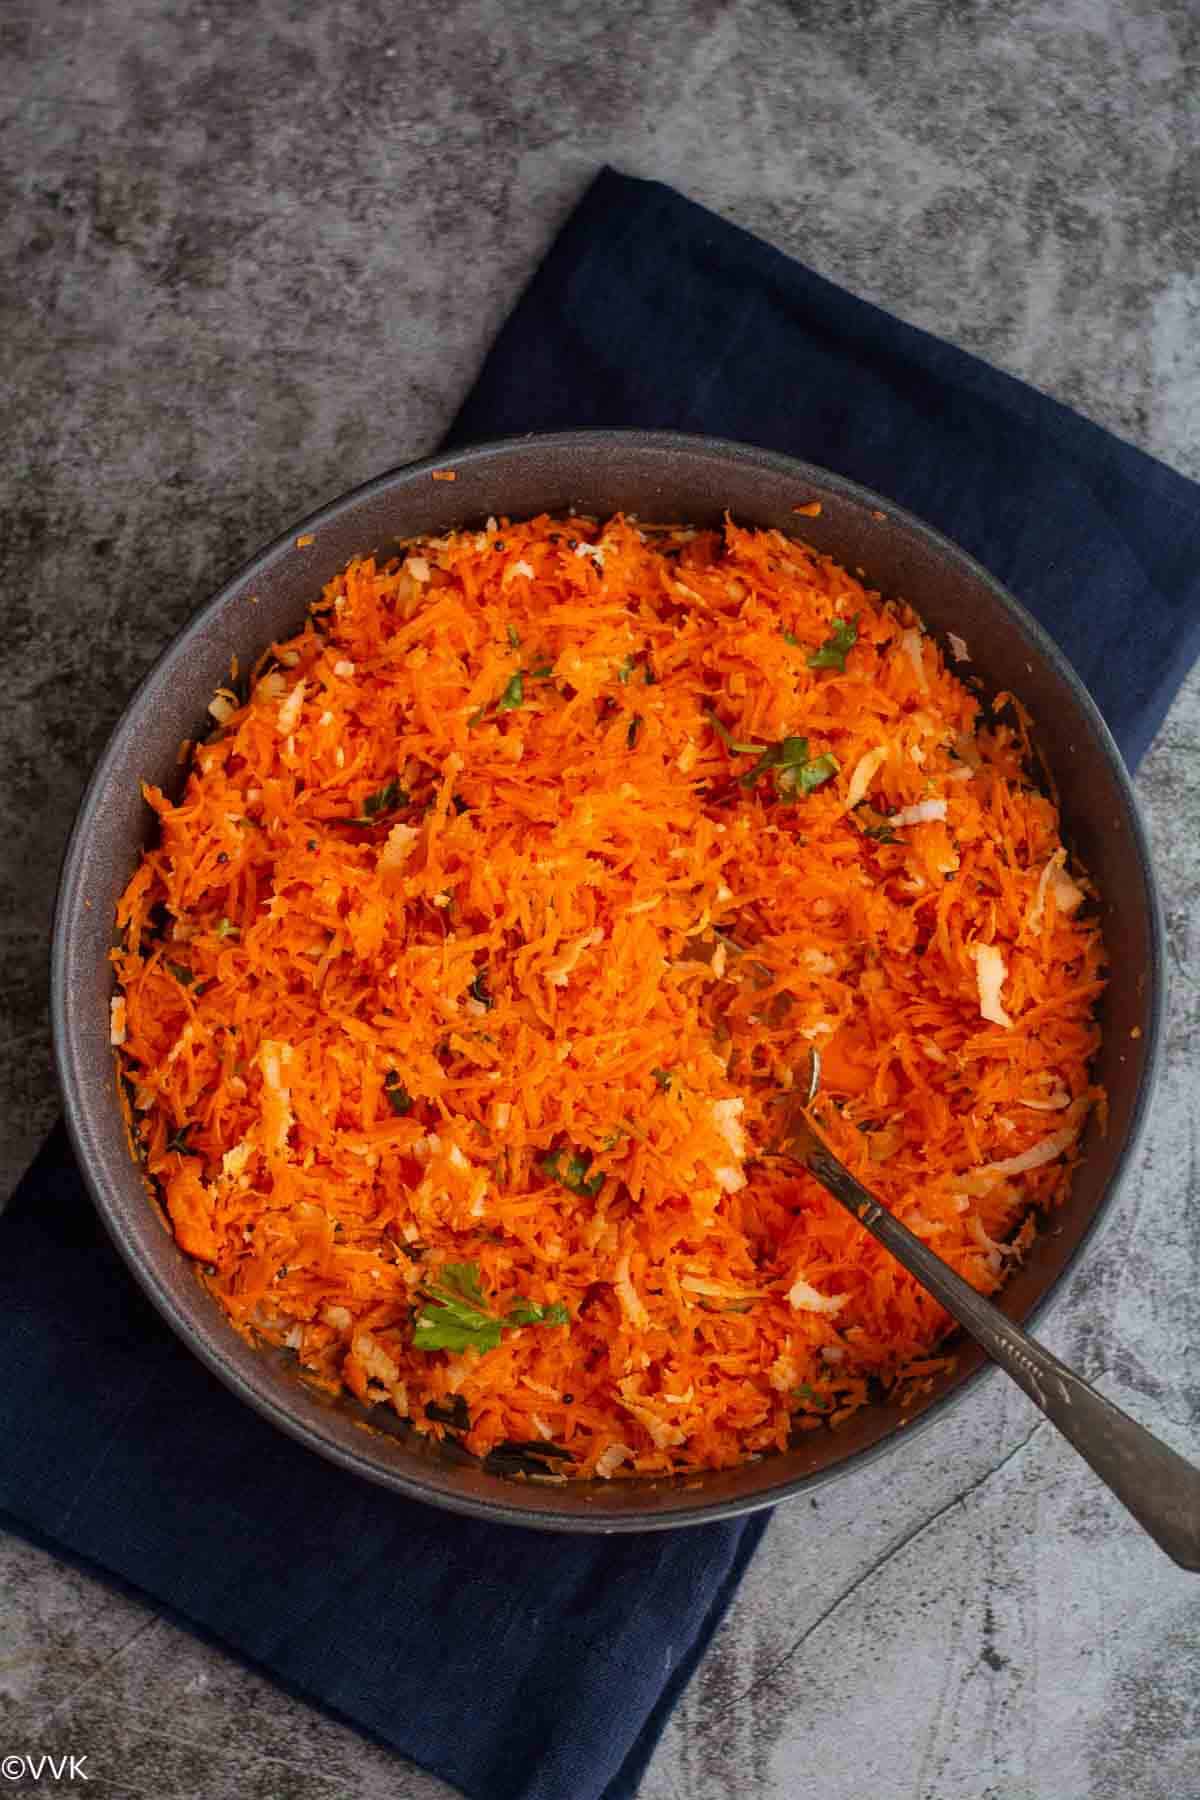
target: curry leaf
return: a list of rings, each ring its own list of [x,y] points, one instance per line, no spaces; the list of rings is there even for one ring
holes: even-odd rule
[[[486,1009],[490,1010],[494,1004],[494,999],[489,990],[488,983],[488,971],[487,966],[483,964],[477,971],[468,988],[469,996]]]
[[[191,1147],[188,1141],[189,1134],[194,1128],[193,1123],[189,1122],[179,1127],[169,1135],[165,1147],[166,1151],[189,1156],[199,1157],[202,1152]]]

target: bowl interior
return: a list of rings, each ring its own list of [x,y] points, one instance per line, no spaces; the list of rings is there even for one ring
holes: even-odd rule
[[[204,734],[207,703],[237,655],[243,667],[268,643],[296,629],[309,603],[352,555],[388,548],[396,538],[478,524],[489,515],[629,511],[649,520],[718,524],[728,510],[743,524],[779,528],[863,572],[870,585],[911,602],[934,633],[960,635],[987,694],[1012,689],[1033,713],[1037,746],[1061,798],[1065,836],[1099,884],[1112,977],[1103,1002],[1104,1041],[1097,1074],[1110,1096],[1107,1134],[1092,1126],[1071,1196],[1001,1296],[1006,1312],[1022,1320],[1051,1289],[1080,1248],[1133,1145],[1146,1106],[1158,1043],[1162,967],[1159,918],[1143,834],[1124,767],[1087,694],[1047,636],[973,560],[891,504],[825,471],[751,448],[665,434],[603,432],[506,441],[391,472],[293,528],[232,581],[177,637],[137,691],[91,780],[64,863],[53,951],[53,1019],[68,1119],[84,1171],[114,1240],[156,1305],[224,1381],[283,1429],[362,1475],[436,1504],[518,1523],[583,1530],[645,1529],[695,1522],[754,1508],[802,1491],[894,1442],[902,1415],[892,1403],[866,1408],[835,1433],[810,1432],[789,1452],[736,1469],[655,1482],[601,1482],[550,1487],[505,1480],[397,1428],[364,1430],[367,1416],[357,1402],[316,1395],[300,1382],[287,1358],[243,1344],[198,1283],[132,1163],[118,1104],[107,1022],[113,986],[108,958],[115,904],[151,831],[139,784],[179,785],[179,741]],[[962,1388],[984,1359],[964,1342],[954,1372],[938,1378],[928,1399],[902,1416],[909,1427]],[[797,516],[795,506],[816,500],[820,516]],[[454,481],[431,479],[434,466],[455,471]]]

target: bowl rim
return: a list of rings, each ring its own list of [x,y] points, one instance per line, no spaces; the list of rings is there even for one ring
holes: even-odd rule
[[[362,1478],[411,1499],[495,1523],[569,1533],[604,1534],[679,1529],[759,1512],[843,1478],[896,1448],[901,1433],[895,1430],[828,1467],[789,1478],[762,1492],[682,1506],[666,1515],[630,1511],[596,1516],[560,1513],[551,1505],[520,1509],[506,1503],[501,1489],[495,1500],[445,1491],[413,1474],[374,1461],[365,1451],[373,1434],[363,1432],[363,1453],[334,1442],[285,1407],[209,1341],[175,1300],[110,1199],[90,1139],[90,1119],[109,1103],[92,1095],[80,1067],[79,1026],[74,1017],[69,977],[71,923],[82,904],[89,840],[111,769],[143,700],[187,650],[207,622],[308,532],[314,535],[371,499],[439,470],[475,468],[497,457],[578,449],[629,450],[751,465],[885,513],[993,594],[1073,696],[1123,800],[1146,904],[1149,946],[1142,1069],[1125,1136],[1108,1181],[1067,1260],[1021,1317],[1027,1329],[1043,1317],[1090,1246],[1139,1150],[1163,1060],[1166,997],[1164,917],[1145,822],[1126,766],[1104,719],[1080,677],[1046,629],[996,577],[951,539],[899,504],[829,469],[742,441],[677,431],[606,428],[514,435],[450,449],[391,467],[294,521],[234,572],[176,631],[128,696],[82,793],[64,851],[55,898],[50,953],[50,1009],[54,1057],[69,1139],[91,1197],[111,1240],[142,1290],[171,1329],[236,1397],[307,1448]],[[996,1369],[985,1361],[928,1404],[904,1429],[904,1442],[923,1431]]]

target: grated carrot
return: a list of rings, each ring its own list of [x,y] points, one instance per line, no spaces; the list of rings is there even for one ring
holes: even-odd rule
[[[978,1289],[995,1290],[1030,1241],[1029,1215],[1065,1194],[1089,1107],[1104,953],[1086,872],[1066,876],[1056,806],[1031,780],[1025,714],[986,717],[907,605],[875,594],[829,559],[775,531],[699,531],[575,517],[500,523],[411,544],[389,563],[356,560],[326,588],[301,632],[259,661],[247,696],[223,691],[178,801],[146,788],[161,829],[120,900],[113,1034],[138,1148],[200,1277],[240,1331],[292,1348],[307,1379],[409,1416],[418,1431],[455,1434],[498,1467],[603,1477],[725,1466],[851,1416],[878,1380],[909,1398],[941,1368],[947,1316],[811,1179],[755,1159],[772,1138],[772,1101],[821,1049],[823,1128],[848,1164]]]

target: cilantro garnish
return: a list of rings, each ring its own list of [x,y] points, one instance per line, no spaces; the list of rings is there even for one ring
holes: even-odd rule
[[[839,765],[835,757],[827,752],[815,758],[809,757],[809,740],[805,737],[787,737],[765,748],[755,765],[738,778],[742,786],[752,789],[763,774],[774,770],[777,791],[783,794],[789,792],[810,793],[837,773]]]
[[[810,654],[806,660],[809,668],[832,668],[844,673],[846,664],[846,656],[857,640],[857,625],[860,614],[856,614],[850,619],[833,618],[833,631],[818,650]]]
[[[710,708],[705,710],[710,722],[727,747],[732,753],[740,755],[757,755],[764,752],[769,747],[760,743],[743,742],[736,740],[714,711]]]
[[[808,738],[799,736],[787,737],[772,744],[736,740],[712,709],[707,709],[707,717],[733,755],[757,755],[758,761],[738,777],[740,785],[752,789],[764,773],[775,771],[777,791],[809,793],[831,778],[840,766],[832,752],[810,759]]]
[[[164,959],[164,965],[172,976],[184,987],[191,985],[196,978],[193,970],[184,965]]]
[[[516,649],[520,647],[521,641],[519,634],[514,626],[510,622],[507,627],[507,634],[509,643],[512,648]]]
[[[629,656],[618,670],[618,680],[623,685],[627,686],[636,666],[635,657]]]
[[[413,1348],[424,1351],[447,1350],[458,1353],[471,1347],[482,1353],[499,1347],[502,1335],[502,1322],[488,1312],[483,1304],[478,1265],[474,1263],[445,1263],[439,1271],[438,1279],[423,1289],[427,1302],[415,1319]]]
[[[218,922],[215,928],[216,936],[223,941],[240,935],[239,930],[229,918],[223,916]]]
[[[426,1302],[414,1323],[413,1348],[422,1351],[448,1350],[456,1354],[471,1348],[482,1354],[500,1346],[503,1330],[534,1324],[561,1325],[570,1323],[569,1310],[560,1302],[544,1305],[520,1296],[503,1317],[488,1310],[482,1293],[478,1263],[443,1263],[435,1280],[428,1282],[422,1290]]]
[[[522,708],[525,698],[524,684],[526,671],[518,669],[508,680],[500,695],[493,704],[497,714]],[[493,703],[489,702],[474,711],[467,719],[468,730],[473,729],[484,721]],[[552,674],[552,665],[544,664],[530,671],[531,677],[541,678]],[[520,643],[518,638],[513,647]]]
[[[834,756],[827,752],[813,759],[807,758],[807,740],[800,738],[799,743],[804,747],[794,761],[784,761],[777,778],[777,786],[783,790],[797,790],[802,793],[810,793],[830,779],[838,772],[839,764]],[[793,744],[798,740],[785,740],[789,744]]]
[[[560,1148],[542,1158],[539,1165],[543,1172],[564,1187],[582,1197],[595,1198],[603,1187],[606,1177],[602,1170],[589,1175],[592,1159],[591,1151],[580,1152]]]
[[[535,1324],[564,1325],[570,1323],[570,1313],[565,1304],[558,1302],[545,1305],[520,1297],[510,1309],[504,1322],[516,1326]]]

